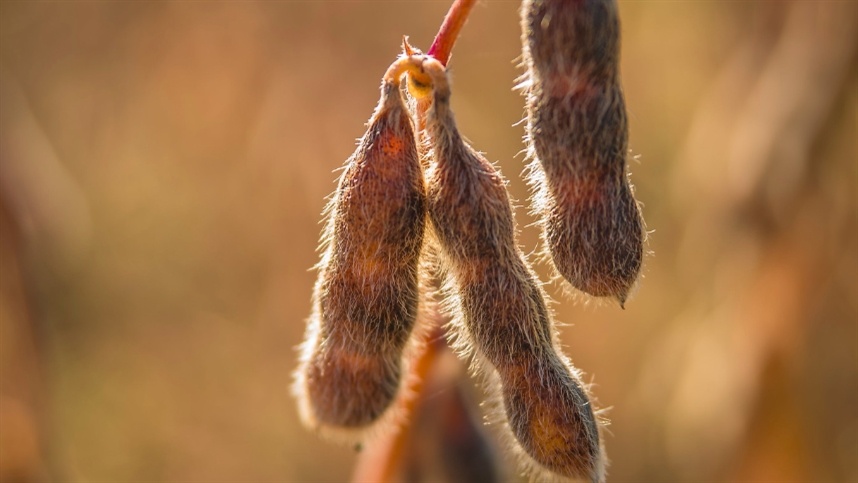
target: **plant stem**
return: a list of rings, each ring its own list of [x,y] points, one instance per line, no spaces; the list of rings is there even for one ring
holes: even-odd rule
[[[453,47],[474,5],[477,0],[454,0],[427,54],[439,61],[446,66],[449,61]],[[410,89],[416,85],[426,86],[431,84],[428,76],[412,72],[409,75],[410,90],[417,101],[417,115],[418,127],[420,131],[424,131],[426,113],[431,105],[431,96],[419,94],[419,89]]]
[[[401,470],[401,465],[408,447],[409,439],[413,437],[411,424],[403,424],[397,431],[389,433],[375,442],[373,446],[364,451],[359,458],[351,482],[356,483],[371,481],[375,483],[388,483],[399,481],[397,472]],[[426,340],[425,345],[420,351],[411,368],[412,376],[408,390],[397,402],[405,420],[413,422],[418,404],[432,370],[445,348],[446,340],[442,326],[438,321],[433,321],[434,329],[425,334]]]
[[[458,36],[467,19],[472,8],[477,0],[454,0],[427,54],[433,57],[446,66]]]

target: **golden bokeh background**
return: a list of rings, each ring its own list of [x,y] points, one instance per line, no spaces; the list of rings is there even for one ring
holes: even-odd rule
[[[313,286],[320,211],[377,100],[380,77],[398,53],[402,34],[426,49],[449,5],[448,1],[5,1],[0,2],[0,416],[0,480],[76,482],[337,482],[351,479],[356,452],[323,441],[300,425],[289,389]],[[620,1],[623,30],[622,74],[631,122],[632,178],[651,233],[643,280],[624,311],[610,303],[587,303],[564,296],[561,284],[549,284],[567,353],[586,374],[612,422],[606,438],[611,481],[686,482],[745,481],[858,482],[858,16],[855,1],[796,2]],[[513,91],[521,45],[517,1],[486,0],[476,6],[452,57],[453,104],[462,132],[508,176],[525,252],[538,250],[538,233],[527,210],[527,188],[522,179],[523,98]],[[511,481],[516,473],[502,450],[496,460]]]

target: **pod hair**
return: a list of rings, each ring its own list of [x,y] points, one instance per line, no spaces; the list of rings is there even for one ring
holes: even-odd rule
[[[366,437],[368,432],[388,418],[406,372],[403,356],[418,315],[418,263],[424,236],[426,213],[425,189],[412,120],[402,98],[400,80],[405,62],[400,58],[389,68],[382,81],[380,101],[355,152],[345,163],[345,169],[325,213],[327,220],[321,243],[322,255],[313,297],[313,310],[309,320],[293,387],[303,422],[326,435],[352,442]]]
[[[488,384],[493,386],[504,415],[504,424],[514,445],[524,457],[535,479],[582,479],[595,482],[604,481],[606,462],[600,436],[600,423],[577,372],[558,350],[553,322],[541,285],[516,244],[514,218],[504,179],[491,163],[469,146],[461,137],[450,109],[450,90],[445,67],[432,58],[424,58],[421,67],[433,80],[433,103],[427,114],[427,129],[431,145],[431,166],[427,174],[427,204],[430,223],[440,249],[440,256],[448,278],[447,305],[458,346],[475,354],[475,362],[487,376]]]
[[[528,181],[533,189],[533,210],[539,219],[549,257],[557,271],[574,287],[592,296],[616,298],[623,306],[640,273],[646,234],[643,219],[628,179],[626,159],[628,152],[628,121],[619,74],[620,24],[615,0],[524,0],[522,8],[523,60],[526,70],[521,86],[526,96],[527,122]]]

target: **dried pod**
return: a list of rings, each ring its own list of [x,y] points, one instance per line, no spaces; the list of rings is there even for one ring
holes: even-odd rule
[[[403,353],[418,314],[418,261],[423,241],[426,215],[425,190],[412,121],[401,96],[400,87],[403,61],[396,61],[388,71],[381,86],[381,99],[355,152],[347,161],[337,189],[326,211],[328,222],[322,240],[323,256],[318,268],[319,274],[314,293],[314,309],[310,318],[294,387],[304,423],[333,435],[353,438],[381,418],[396,398],[403,372]]]
[[[558,350],[553,322],[540,284],[516,244],[513,214],[504,179],[491,163],[464,142],[457,129],[449,104],[450,91],[444,66],[428,57],[421,66],[432,78],[434,90],[432,107],[427,114],[427,126],[432,148],[432,165],[427,175],[427,200],[429,217],[450,279],[449,307],[460,344],[476,353],[486,373],[500,382],[499,395],[510,431],[533,468],[545,476],[545,470],[564,477],[583,478],[596,482],[604,480],[605,459],[600,442],[600,426],[577,372]]]
[[[619,75],[620,24],[615,0],[524,0],[522,9],[523,57],[527,71],[523,85],[527,100],[527,140],[529,157],[533,160],[529,167],[529,180],[534,190],[534,210],[539,218],[550,257],[558,272],[576,288],[593,296],[612,296],[624,303],[640,272],[645,238],[644,222],[628,181],[626,161],[628,150],[628,122]]]

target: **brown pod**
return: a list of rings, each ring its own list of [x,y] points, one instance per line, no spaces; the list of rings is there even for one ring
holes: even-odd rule
[[[616,297],[623,305],[641,270],[645,232],[643,220],[629,183],[626,162],[628,151],[628,122],[619,75],[620,24],[615,0],[524,0],[522,9],[523,57],[527,71],[524,84],[527,101],[527,132],[528,154],[533,160],[529,168],[529,180],[534,189],[534,210],[539,218],[551,259],[558,272],[576,288],[591,295]]]
[[[457,129],[449,104],[450,91],[444,67],[433,59],[426,59],[422,67],[432,77],[434,89],[433,105],[426,115],[433,156],[432,166],[427,176],[428,213],[450,278],[449,306],[460,343],[476,352],[487,373],[495,373],[500,383],[499,394],[510,432],[537,473],[545,477],[545,470],[564,477],[583,478],[596,482],[604,480],[605,461],[601,445],[599,424],[584,388],[574,370],[557,349],[553,324],[540,284],[516,244],[513,214],[504,179],[491,163],[464,142]]]
[[[322,239],[323,255],[314,294],[314,309],[309,321],[295,386],[303,420],[307,425],[346,437],[357,435],[335,429],[360,430],[370,427],[387,411],[397,394],[403,374],[403,353],[418,314],[418,263],[425,227],[425,190],[412,121],[400,93],[401,62],[397,62],[387,73],[381,87],[381,99],[355,152],[347,161],[337,189],[327,209],[328,223]]]

